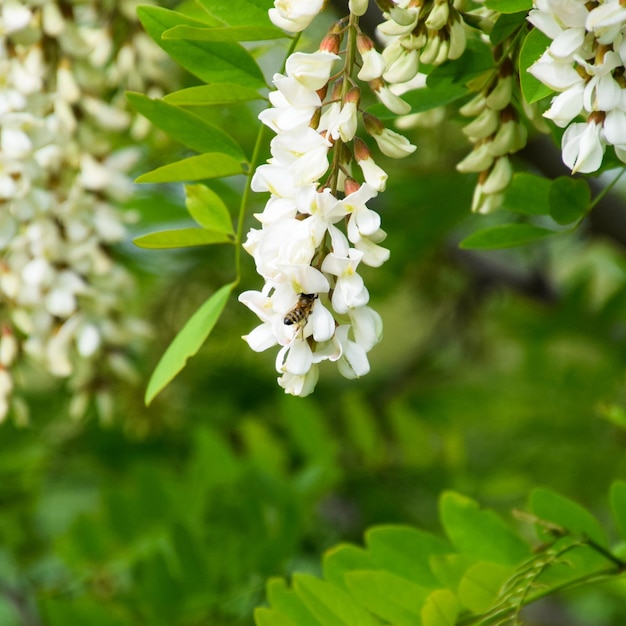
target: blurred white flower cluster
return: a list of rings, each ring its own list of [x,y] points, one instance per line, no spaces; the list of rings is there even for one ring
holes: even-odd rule
[[[385,0],[382,4],[386,9],[384,13],[385,21],[378,26],[378,31],[389,41],[383,53],[386,65],[383,76],[388,82],[397,83],[409,80],[417,73],[418,62],[434,65],[440,65],[448,60],[458,59],[464,52],[466,45],[466,36],[464,23],[454,0],[436,0],[432,3],[421,0]]]
[[[271,193],[263,213],[255,215],[263,227],[250,230],[244,247],[254,258],[257,270],[266,282],[262,290],[242,292],[239,299],[259,317],[262,323],[244,338],[253,350],[261,351],[280,344],[276,364],[280,385],[289,394],[304,396],[312,392],[318,380],[320,361],[335,361],[341,374],[349,378],[364,376],[370,369],[367,353],[382,337],[382,320],[368,304],[370,295],[358,270],[360,263],[377,268],[389,258],[389,251],[378,244],[387,236],[381,228],[380,216],[366,204],[385,188],[387,174],[375,163],[364,141],[358,137],[360,91],[351,77],[356,41],[355,16],[364,11],[367,3],[352,2],[355,9],[347,26],[343,20],[333,27],[315,53],[294,52],[287,60],[285,75],[275,74],[273,80],[276,90],[270,93],[271,107],[260,114],[261,121],[277,133],[270,145],[272,157],[257,169],[250,185],[254,191]],[[416,149],[406,138],[385,128],[376,117],[362,113],[365,130],[374,138],[384,155],[401,158]],[[339,56],[342,39],[347,31],[348,51]],[[333,76],[333,66],[344,58],[344,68]]]
[[[138,151],[122,141],[134,120],[125,109],[123,91],[128,87],[145,90],[147,82],[160,81],[162,53],[137,27],[133,3],[119,1],[117,6],[96,1],[2,0],[0,12],[0,421],[11,407],[13,386],[28,388],[42,371],[68,380],[73,394],[71,414],[80,417],[94,396],[104,418],[112,406],[106,383],[111,374],[127,378],[133,371],[125,352],[133,340],[146,333],[146,327],[126,312],[128,295],[133,291],[133,281],[128,271],[115,261],[109,247],[125,238],[124,218],[114,204],[128,198],[132,188],[127,173],[137,160]],[[13,399],[18,419],[26,419],[24,402]],[[138,124],[133,128],[138,137],[142,131]]]
[[[559,93],[552,101],[551,105],[544,115],[560,127],[566,128],[562,138],[562,154],[564,163],[574,172],[591,173],[601,166],[606,146],[612,145],[618,158],[626,163],[626,87],[624,83],[624,69],[626,62],[626,8],[620,0],[608,0],[588,3],[574,0],[535,0],[528,20],[552,40],[550,46],[529,71],[543,83]],[[586,121],[574,121],[582,115]]]

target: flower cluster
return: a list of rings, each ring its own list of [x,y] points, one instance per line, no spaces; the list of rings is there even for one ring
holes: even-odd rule
[[[16,370],[25,360],[56,377],[68,378],[73,393],[71,413],[80,417],[94,393],[103,415],[112,404],[105,382],[110,373],[127,378],[132,369],[126,355],[129,344],[146,331],[144,325],[127,315],[125,299],[134,285],[130,274],[111,257],[110,246],[126,237],[122,216],[113,203],[130,197],[131,183],[126,173],[138,159],[137,149],[113,143],[111,138],[130,128],[133,119],[123,107],[123,90],[131,76],[135,87],[144,88],[137,77],[150,81],[158,74],[161,54],[137,28],[127,41],[115,44],[108,19],[132,21],[121,5],[107,15],[98,2],[47,2],[14,0],[0,7],[0,73],[3,79],[0,91],[0,313],[0,420],[8,414]],[[29,386],[28,369],[18,378],[25,387]]]
[[[624,69],[626,62],[626,9],[619,0],[610,0],[588,3],[565,0],[536,0],[528,20],[552,40],[550,46],[529,71],[542,82],[559,93],[552,101],[551,105],[544,115],[558,126],[566,129],[562,139],[562,154],[564,163],[575,172],[587,173],[594,172],[601,166],[606,146],[612,145],[619,160],[626,162],[626,86],[624,82]],[[574,121],[582,115],[586,121]]]
[[[386,21],[379,25],[378,30],[390,40],[383,53],[387,66],[384,78],[393,83],[403,82],[411,79],[417,72],[418,61],[433,65],[439,65],[448,60],[458,59],[464,52],[466,44],[466,35],[463,21],[454,1],[446,0],[425,1],[421,0],[387,0],[383,4],[386,9],[384,16]]]
[[[488,213],[498,208],[502,200],[502,196],[512,177],[512,168],[509,155],[518,151],[526,144],[527,131],[512,103],[512,96],[515,77],[511,58],[507,56],[499,61],[499,68],[476,96],[459,110],[462,115],[475,118],[462,129],[474,145],[473,150],[457,165],[457,169],[464,173],[479,173],[479,179],[474,191],[472,206],[472,211],[480,213]]]
[[[270,145],[272,157],[257,169],[251,183],[252,190],[271,194],[263,212],[255,216],[263,227],[250,230],[244,247],[254,258],[257,270],[266,283],[261,291],[246,291],[238,298],[259,317],[262,323],[244,338],[253,350],[262,351],[276,345],[281,346],[276,359],[279,385],[288,393],[303,396],[313,391],[319,375],[319,363],[326,360],[336,362],[340,373],[349,378],[360,377],[369,371],[368,351],[381,339],[382,319],[369,305],[369,293],[358,271],[360,264],[377,267],[387,260],[390,252],[379,245],[387,234],[381,229],[380,216],[366,205],[385,187],[387,175],[374,161],[364,141],[358,137],[360,90],[351,80],[351,65],[347,61],[343,71],[331,79],[333,65],[342,60],[338,54],[345,28],[337,24],[314,53],[295,52],[287,59],[285,74],[274,74],[273,82],[276,88],[269,96],[272,107],[262,112],[258,118],[276,133]],[[365,128],[385,154],[396,157],[404,156],[416,149],[404,137],[385,128],[377,118],[362,113]],[[348,59],[355,52],[353,48],[345,54]],[[354,28],[354,12],[348,28]]]

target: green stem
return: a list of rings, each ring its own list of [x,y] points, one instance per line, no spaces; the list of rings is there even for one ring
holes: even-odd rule
[[[241,270],[242,242],[244,222],[251,189],[250,184],[258,165],[259,157],[263,143],[266,126],[261,122],[257,135],[246,178],[244,190],[242,195],[238,213],[235,243],[235,272],[236,276],[233,284],[233,288],[239,284],[241,277]],[[289,47],[282,65],[281,72],[284,72],[286,65],[286,61],[293,52],[299,40],[300,35],[294,37]]]
[[[626,172],[626,168],[623,168],[611,182],[598,194],[594,200],[590,203],[588,211],[589,213],[593,209],[612,188],[620,179]]]
[[[350,88],[350,80],[355,61],[356,42],[358,27],[358,16],[350,13],[347,29],[348,35],[346,46],[346,56],[343,71],[343,81],[341,87],[341,107],[345,102],[345,97]],[[344,143],[338,138],[333,148],[333,158],[330,179],[332,181],[331,188],[333,195],[336,195],[339,176],[340,164],[344,148]]]

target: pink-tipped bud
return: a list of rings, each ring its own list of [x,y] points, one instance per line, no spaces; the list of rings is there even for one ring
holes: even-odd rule
[[[358,87],[354,86],[348,90],[345,96],[344,102],[348,102],[353,103],[358,107],[360,102],[361,92]]]
[[[382,122],[378,118],[371,114],[363,111],[362,117],[363,121],[366,131],[369,135],[374,136],[381,135],[385,128]]]
[[[371,151],[367,145],[361,138],[355,137],[354,142],[354,155],[357,162],[363,161],[368,159],[372,157]]]
[[[375,47],[372,39],[365,35],[360,32],[357,36],[357,48],[360,54],[362,55],[371,50]]]
[[[338,54],[340,49],[340,36],[334,33],[330,33],[325,36],[320,44],[319,49],[321,51],[329,52],[333,54]]]
[[[357,191],[361,186],[358,182],[351,178],[347,176],[344,183],[344,194],[349,195]]]

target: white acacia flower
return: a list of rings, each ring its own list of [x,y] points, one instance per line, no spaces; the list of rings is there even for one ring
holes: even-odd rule
[[[385,129],[379,134],[374,134],[373,137],[382,153],[392,158],[403,158],[411,154],[416,150],[416,146],[411,144],[407,138],[389,129]]]
[[[286,71],[288,76],[294,79],[306,89],[313,91],[320,89],[328,82],[332,68],[333,63],[341,58],[339,56],[330,52],[321,49],[320,51],[313,53],[296,52],[289,56],[286,63]]]
[[[269,16],[271,21],[278,27],[291,32],[300,32],[308,27],[313,20],[322,9],[324,4],[324,0],[275,0],[274,4],[274,8],[269,9]]]
[[[602,126],[593,121],[586,123],[575,123],[570,125],[565,132],[562,139],[563,162],[570,168],[573,172],[590,173],[596,171],[601,165],[605,147],[601,137],[602,133]]]

